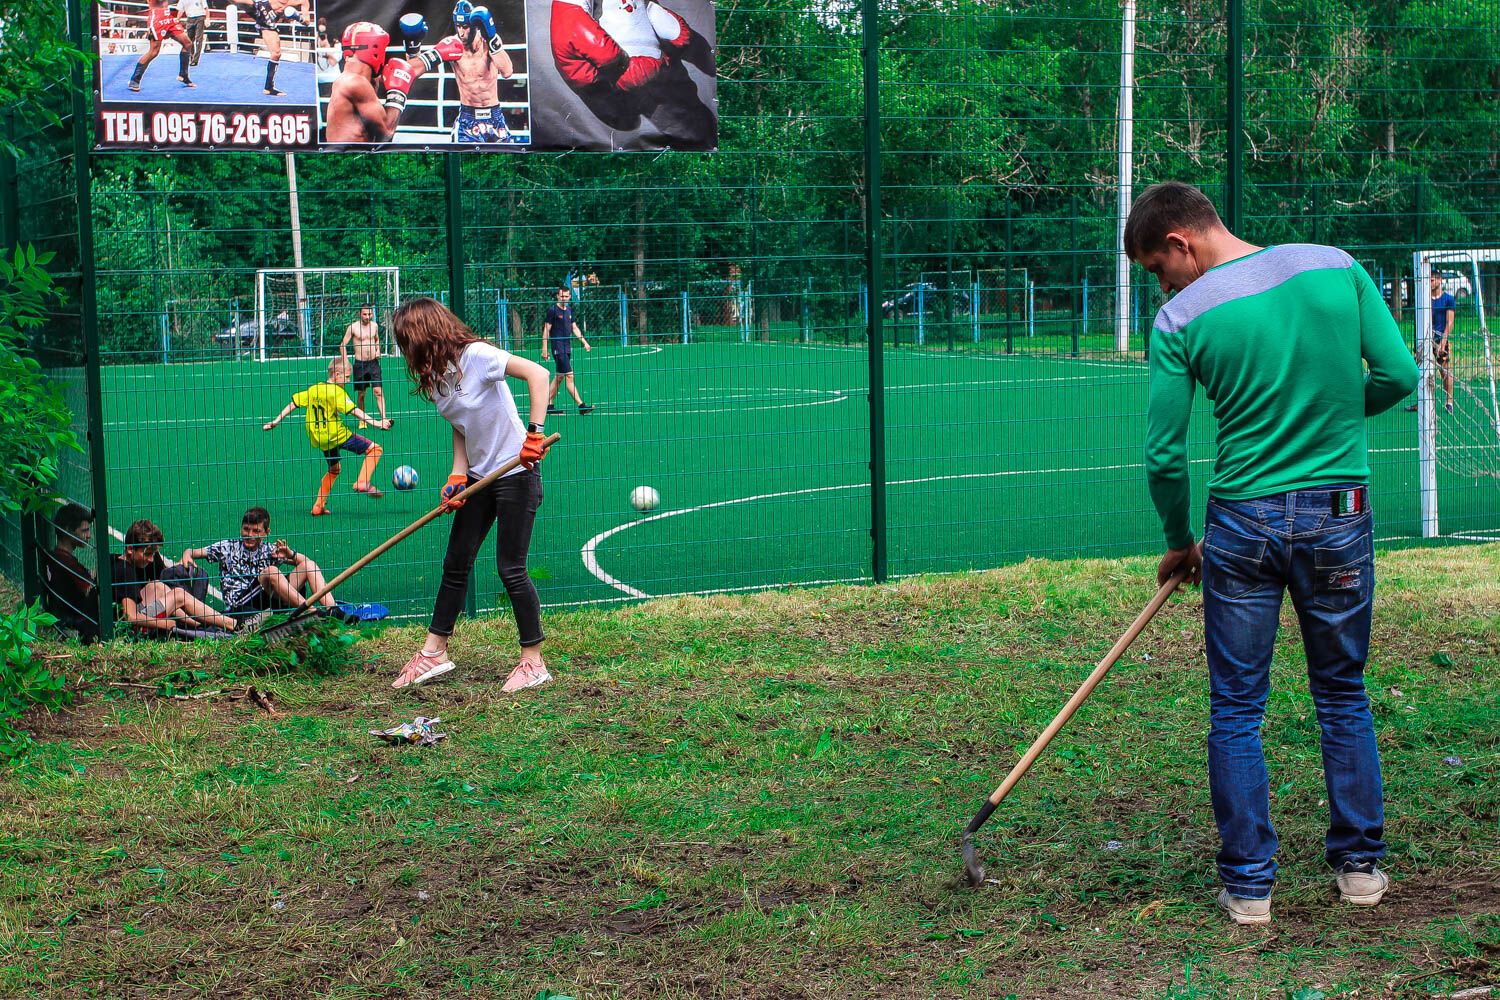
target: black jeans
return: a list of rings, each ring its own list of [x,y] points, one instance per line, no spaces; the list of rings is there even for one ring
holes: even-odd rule
[[[454,514],[440,585],[429,630],[442,637],[451,635],[465,598],[470,574],[483,539],[497,521],[496,550],[499,575],[512,605],[521,647],[535,645],[543,641],[538,593],[527,572],[526,560],[535,519],[543,496],[541,477],[533,470],[503,477],[481,492],[465,491],[466,503]],[[469,476],[471,486],[479,477]]]

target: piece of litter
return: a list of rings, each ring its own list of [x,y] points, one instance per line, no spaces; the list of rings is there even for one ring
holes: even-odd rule
[[[370,730],[369,735],[388,743],[404,745],[432,745],[446,738],[448,734],[435,732],[432,727],[441,722],[440,717],[429,718],[417,715],[411,723],[406,723],[384,730]]]
[[[1142,653],[1142,661],[1150,661],[1155,658],[1149,653]]]
[[[417,899],[420,901],[428,901],[430,898],[430,894],[424,890],[419,890],[417,893]]]
[[[1443,763],[1451,767],[1459,767],[1463,766],[1464,762],[1462,758],[1458,756],[1448,756],[1443,759]]]
[[[1394,687],[1389,688],[1389,694],[1393,697],[1398,699],[1404,697],[1403,693],[1400,688]]]
[[[1103,845],[1103,849],[1107,851],[1119,851],[1123,846],[1122,842],[1115,840],[1109,840]]]
[[[278,899],[271,904],[271,908],[276,911],[284,910],[286,905],[284,901]]]

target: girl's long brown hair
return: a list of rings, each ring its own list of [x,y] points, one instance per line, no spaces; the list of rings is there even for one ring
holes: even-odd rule
[[[404,303],[392,315],[392,333],[404,357],[409,374],[416,385],[416,392],[430,401],[443,377],[452,368],[456,368],[459,357],[466,346],[481,340],[460,318],[432,297],[420,297]]]

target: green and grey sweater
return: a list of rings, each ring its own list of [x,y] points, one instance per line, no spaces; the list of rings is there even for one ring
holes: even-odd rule
[[[1209,488],[1212,496],[1235,501],[1342,482],[1369,482],[1364,418],[1386,410],[1411,392],[1419,379],[1416,365],[1374,283],[1361,266],[1342,250],[1320,245],[1296,244],[1270,247],[1211,269],[1158,310],[1152,334],[1145,462],[1150,492],[1162,521],[1168,547],[1180,548],[1192,542],[1186,438],[1195,386],[1203,385],[1217,425],[1217,454]]]

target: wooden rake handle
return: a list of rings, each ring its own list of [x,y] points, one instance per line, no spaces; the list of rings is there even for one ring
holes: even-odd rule
[[[443,503],[438,506],[392,536],[352,564],[309,596],[293,613],[294,618],[312,609],[319,600],[383,554],[435,519],[450,511]],[[519,457],[509,461],[467,487],[464,492],[480,490],[492,484],[521,465]],[[560,434],[554,433],[543,440],[548,449],[560,439]]]
[[[988,798],[985,816],[1004,799],[1100,682],[1186,578],[1186,573],[1180,571],[1163,584],[1124,634],[1118,640],[1007,775],[1002,783]]]

